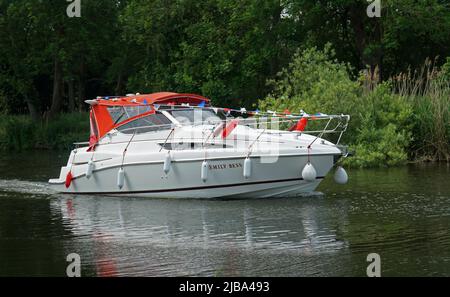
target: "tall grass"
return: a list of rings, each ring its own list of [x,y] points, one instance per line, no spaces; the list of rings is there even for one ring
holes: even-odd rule
[[[393,90],[412,104],[414,112],[413,117],[414,126],[412,131],[413,135],[413,139],[410,149],[410,158],[419,161],[450,161],[450,81],[444,66],[441,70],[435,66],[435,63],[428,59],[418,71],[402,73],[392,78],[393,86]]]
[[[89,126],[88,113],[70,113],[68,114],[62,114],[57,118],[49,122],[33,122],[27,115],[3,115],[0,124],[0,149],[9,150],[49,149],[67,149],[71,147],[73,142],[80,141],[87,141],[89,137]]]

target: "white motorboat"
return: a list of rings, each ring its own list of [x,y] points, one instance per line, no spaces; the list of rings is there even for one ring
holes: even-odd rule
[[[50,186],[60,193],[93,194],[171,198],[260,198],[278,196],[290,196],[313,191],[341,157],[347,155],[346,148],[339,145],[342,134],[347,129],[349,115],[299,114],[251,111],[212,107],[208,99],[200,95],[162,92],[147,95],[131,94],[124,97],[102,97],[85,101],[91,105],[90,117],[91,135],[88,143],[78,143],[71,153],[67,165],[61,168],[59,178],[49,180]],[[339,166],[335,176],[337,182],[345,183],[347,179],[345,171]],[[306,132],[305,127],[309,121],[313,127],[320,122],[324,123],[324,128]],[[335,143],[324,139],[324,135],[337,135]],[[282,129],[290,127],[287,131]]]

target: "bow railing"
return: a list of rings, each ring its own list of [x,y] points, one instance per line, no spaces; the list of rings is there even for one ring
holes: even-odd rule
[[[231,121],[237,121],[237,125],[242,125],[262,131],[266,134],[292,133],[317,135],[317,138],[321,138],[327,134],[337,134],[337,140],[333,141],[338,146],[343,134],[347,129],[349,124],[350,116],[342,114],[338,115],[331,115],[319,113],[314,115],[303,113],[295,114],[284,112],[276,112],[272,111],[262,112],[256,111],[236,110],[224,108],[208,107],[205,108],[193,106],[179,105],[160,105],[157,110],[162,113],[172,111],[170,110],[187,111],[197,109],[204,109],[213,110],[217,117],[210,119],[196,119],[183,121],[174,117],[176,123],[157,125],[144,125],[122,129],[118,128],[113,130],[104,137],[118,132],[132,135],[147,132],[166,130],[173,135],[177,127],[184,126],[195,125],[193,126],[204,125],[213,126],[213,130],[221,125],[225,129]],[[306,121],[307,123],[303,130],[297,130],[295,126],[299,121]],[[85,146],[89,142],[75,142],[75,147]],[[147,141],[160,141],[161,137],[152,138],[150,136]],[[204,138],[201,142],[205,142]]]

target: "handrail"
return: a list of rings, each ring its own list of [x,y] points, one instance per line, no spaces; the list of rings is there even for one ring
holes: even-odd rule
[[[340,133],[336,144],[339,144],[343,134],[347,129],[350,118],[350,115],[323,115],[325,114],[314,115],[300,114],[302,115],[282,114],[274,115],[274,113],[259,113],[247,118],[240,118],[239,125],[247,126],[251,125],[256,126],[255,129],[262,130],[267,134],[285,133],[312,134],[318,134],[316,138],[322,137],[325,134]],[[274,131],[262,126],[265,124],[275,124],[292,123],[302,118],[307,118],[316,121],[328,120],[328,121],[324,129],[317,130],[291,131],[278,130]],[[173,128],[174,123],[168,123],[170,124],[150,125],[136,127],[132,127],[124,129],[113,129],[112,131],[118,131],[122,133],[129,131],[133,131],[133,133],[139,133],[139,130],[151,128],[156,130],[148,132],[154,132]],[[211,120],[202,120],[188,123],[180,123],[184,126],[211,125]],[[219,123],[225,123],[231,119],[231,116],[226,119],[217,119],[213,122],[217,125]],[[186,106],[182,105],[182,108],[178,108],[175,110],[192,110],[196,106]],[[77,147],[89,144],[89,142],[76,142],[73,144]],[[332,129],[327,129],[330,124],[333,120],[339,120]],[[206,107],[209,109],[213,109],[213,107]],[[111,134],[111,131],[110,132],[105,135]],[[168,106],[173,107],[173,104]]]
[[[120,130],[117,130],[122,133],[124,131],[132,131],[141,129],[156,128],[163,128],[170,129],[173,127],[173,123],[168,124],[154,125],[148,125],[136,127],[132,127]],[[328,133],[341,132],[335,130],[342,124],[338,123],[333,129],[328,130],[324,129],[318,130],[307,130],[301,132],[303,133],[322,133],[320,132]],[[195,124],[196,126],[206,124],[211,125],[210,121],[198,121],[200,122],[191,123],[185,124],[187,123],[182,123],[183,126],[190,126]],[[240,119],[239,125],[244,125],[255,124],[255,121],[250,121],[254,118],[250,119]],[[292,122],[301,118],[302,117],[291,117],[291,118],[279,121],[276,123],[288,123]],[[316,118],[315,120],[336,119],[346,118],[345,117],[337,116],[329,117]],[[266,121],[260,121],[256,124],[269,123],[272,121],[268,120]],[[227,120],[217,120],[216,123],[227,122]],[[288,132],[297,132],[295,131],[285,131]],[[270,133],[270,129],[269,131],[266,133]],[[346,125],[343,126],[346,128]]]

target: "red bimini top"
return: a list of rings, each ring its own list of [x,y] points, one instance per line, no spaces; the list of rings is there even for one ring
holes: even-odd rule
[[[203,106],[209,106],[210,100],[200,95],[192,94],[184,94],[169,92],[157,92],[159,93],[146,94],[142,94],[120,97],[99,97],[96,99],[85,101],[91,105],[90,118],[90,136],[89,143],[90,149],[93,149],[96,143],[107,133],[111,130],[123,124],[145,116],[156,112],[153,104],[175,105],[188,104],[192,106],[196,106],[200,104]],[[142,112],[138,112],[135,116],[129,117],[119,122],[117,119],[115,122],[110,111],[115,108],[125,107],[144,107]]]

